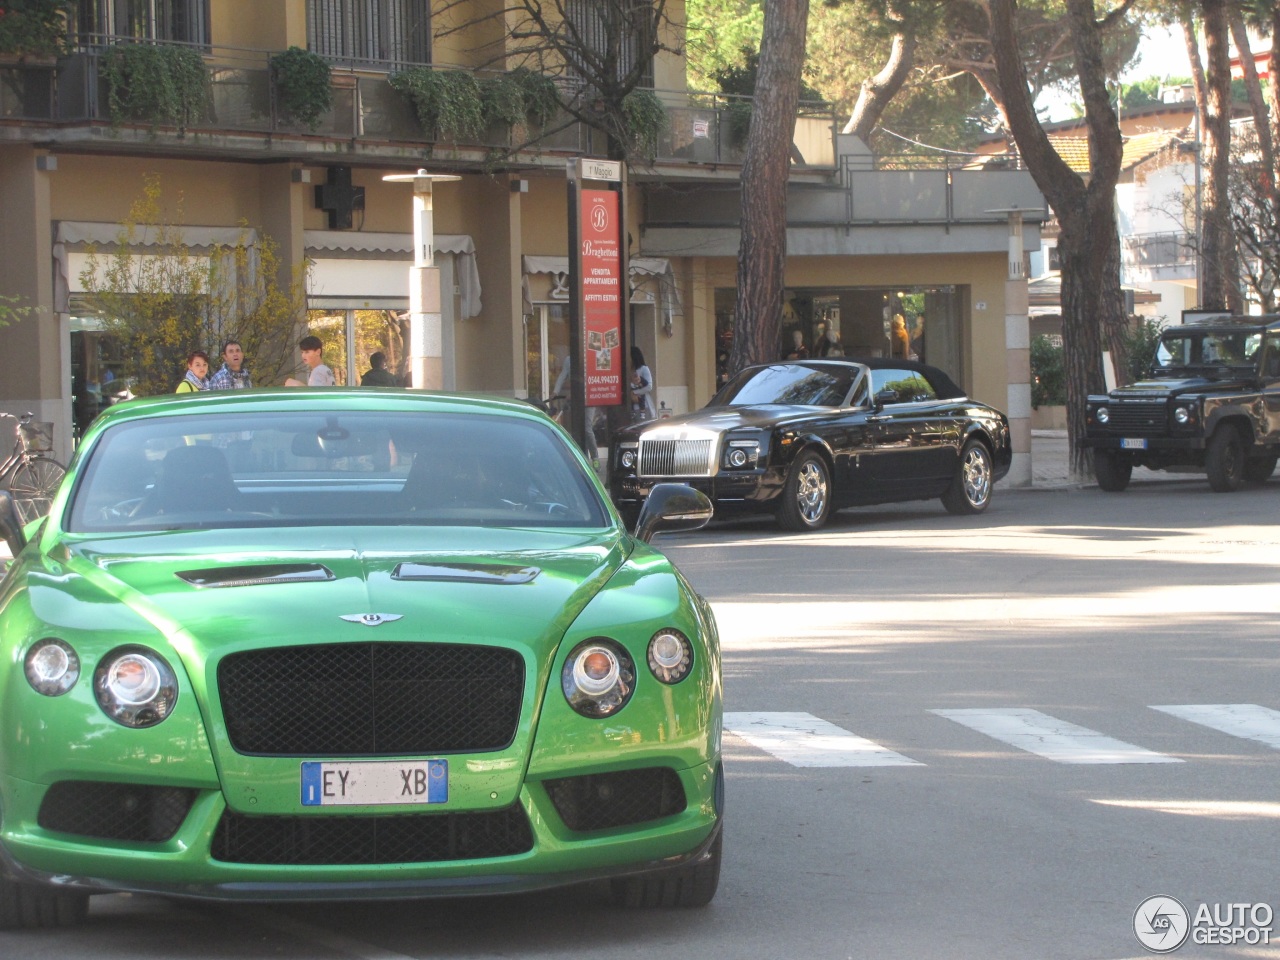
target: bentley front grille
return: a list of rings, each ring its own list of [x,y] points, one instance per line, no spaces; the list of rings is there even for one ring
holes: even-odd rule
[[[435,862],[517,856],[533,848],[532,830],[523,808],[518,803],[498,811],[372,816],[248,816],[225,810],[215,831],[211,852],[213,860],[229,863],[284,865],[362,865]]]
[[[572,777],[545,781],[544,785],[560,817],[571,830],[584,832],[642,823],[677,814],[685,810],[687,802],[682,783],[674,770],[661,767]]]
[[[647,440],[642,438],[639,445],[638,475],[644,477],[711,477],[715,453],[713,440],[709,439],[699,439],[681,440],[677,439]]]
[[[38,823],[44,829],[83,836],[111,840],[139,842],[163,842],[172,838],[185,819],[196,797],[196,790],[182,788],[89,781],[61,781],[52,785],[44,796],[38,815]]]
[[[1140,436],[1145,435],[1159,435],[1166,432],[1166,403],[1162,400],[1146,401],[1109,402],[1107,407],[1110,418],[1106,427],[1111,433]]]
[[[419,755],[502,750],[512,743],[517,728],[525,683],[524,659],[516,651],[479,645],[411,643],[351,643],[272,648],[236,653],[224,658],[218,666],[218,685],[228,736],[239,753],[266,756],[324,756]]]

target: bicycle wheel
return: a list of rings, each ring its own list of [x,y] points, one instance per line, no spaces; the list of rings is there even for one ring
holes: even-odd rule
[[[65,469],[57,460],[42,456],[32,456],[20,463],[9,476],[8,488],[13,498],[21,521],[24,525],[47,514],[65,473]]]

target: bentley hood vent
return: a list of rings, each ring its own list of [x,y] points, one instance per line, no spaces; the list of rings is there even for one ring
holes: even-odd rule
[[[542,572],[538,567],[528,567],[470,564],[428,564],[416,562],[405,562],[397,565],[391,579],[403,581],[441,581],[509,585],[530,583]]]
[[[328,581],[335,579],[334,574],[321,564],[299,563],[295,564],[266,564],[225,567],[178,572],[177,576],[197,588],[219,587],[238,587],[254,585]]]

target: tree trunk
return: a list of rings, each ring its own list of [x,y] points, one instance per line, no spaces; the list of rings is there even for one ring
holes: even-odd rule
[[[1239,53],[1245,87],[1256,130],[1262,161],[1269,172],[1274,168],[1274,152],[1271,125],[1269,120],[1266,101],[1254,59],[1242,11],[1239,7],[1233,5],[1228,11],[1230,35]]]
[[[1201,0],[1207,60],[1206,73],[1205,143],[1204,162],[1208,172],[1204,186],[1201,250],[1200,304],[1203,309],[1243,312],[1236,252],[1229,214],[1231,83],[1226,0]]]
[[[1102,29],[1097,20],[1092,0],[1065,0],[1089,134],[1090,176],[1087,185],[1054,150],[1036,115],[1028,87],[1026,69],[1017,45],[1015,0],[991,0],[991,37],[1004,106],[1004,115],[1029,171],[1054,211],[1060,226],[1059,251],[1061,258],[1063,338],[1067,393],[1069,454],[1073,473],[1082,477],[1089,467],[1079,442],[1085,431],[1086,396],[1104,390],[1101,356],[1104,339],[1109,345],[1118,372],[1124,369],[1123,335],[1126,322],[1120,279],[1119,237],[1114,205],[1123,147],[1118,120],[1108,94],[1102,52]]]
[[[914,31],[910,25],[899,17],[896,21],[896,29],[892,42],[890,55],[884,67],[876,74],[863,82],[858,99],[843,133],[856,135],[865,143],[869,143],[871,134],[879,122],[888,104],[903,86],[913,66],[917,41]]]
[[[741,238],[738,260],[734,337],[729,359],[731,374],[748,365],[773,360],[779,355],[786,254],[786,197],[803,62],[809,0],[773,0],[765,6],[764,26],[750,128],[742,173]]]

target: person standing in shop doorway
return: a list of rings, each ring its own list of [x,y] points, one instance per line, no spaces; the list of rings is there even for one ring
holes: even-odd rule
[[[633,422],[656,419],[656,410],[652,399],[653,387],[653,376],[639,347],[632,347],[630,352],[633,369],[631,384],[631,405]]]

